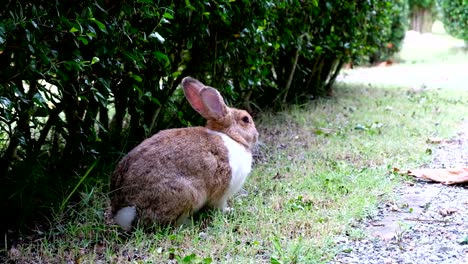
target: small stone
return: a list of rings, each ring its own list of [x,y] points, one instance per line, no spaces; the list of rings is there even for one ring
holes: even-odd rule
[[[385,263],[383,264],[391,264],[395,263],[393,259],[391,258],[384,258],[383,262]]]
[[[202,240],[206,239],[207,235],[205,232],[200,232],[199,234],[199,238]]]
[[[348,242],[348,238],[345,236],[339,236],[335,238],[335,243],[339,244],[343,244],[347,242]]]

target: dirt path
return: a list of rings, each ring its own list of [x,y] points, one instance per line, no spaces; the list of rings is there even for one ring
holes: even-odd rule
[[[468,84],[466,81],[468,74],[468,61],[464,62],[456,62],[440,64],[423,64],[416,67],[411,65],[401,64],[403,65],[396,64],[386,67],[363,68],[356,71],[346,71],[340,76],[339,81],[377,85],[391,85],[407,87],[419,89],[420,88],[429,88],[433,89],[440,88],[461,89],[468,90]]]
[[[395,63],[387,67],[360,68],[357,70],[344,70],[339,76],[338,81],[369,84],[376,85],[389,85],[412,88],[428,88],[432,89],[437,88],[463,89],[468,91],[468,83],[465,81],[468,74],[468,47],[464,47],[463,41],[452,38],[446,35],[428,34],[421,34],[409,31],[406,36],[403,50],[398,56],[400,59]],[[399,62],[401,59],[404,63]]]
[[[368,220],[363,226],[368,235],[365,239],[358,241],[348,241],[345,237],[340,241],[343,252],[336,256],[332,263],[383,263],[387,264],[414,263],[443,263],[450,264],[457,263],[462,264],[468,262],[468,186],[447,186],[439,184],[418,181],[414,183],[409,183],[396,190],[398,199],[394,201],[389,201],[381,205],[379,213],[376,218]],[[434,153],[434,158],[431,164],[427,164],[429,168],[468,167],[468,125],[465,125],[462,133],[450,143],[441,145]]]
[[[346,263],[372,263],[386,264],[421,263],[468,264],[468,186],[449,186],[421,181],[410,181],[395,190],[395,200],[381,203],[377,216],[364,222],[362,228],[365,232],[365,238],[357,241],[351,240],[344,236],[337,239],[342,251],[329,264]],[[430,59],[407,64],[395,64],[388,67],[361,68],[357,70],[347,70],[340,75],[339,81],[372,85],[379,85],[405,87],[416,89],[426,88],[431,89],[455,89],[468,92],[468,84],[466,80],[468,65],[468,56],[464,53],[449,54],[454,48],[453,44],[444,37],[433,35],[418,35],[413,33],[407,36],[406,49],[410,56],[422,49]],[[433,153],[433,161],[425,167],[435,168],[468,167],[468,123],[462,127],[458,136],[449,143],[441,144]]]

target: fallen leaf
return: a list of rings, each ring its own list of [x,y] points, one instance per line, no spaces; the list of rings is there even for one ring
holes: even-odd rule
[[[381,62],[375,67],[385,67],[390,66],[394,63],[393,62],[392,60],[389,60]]]
[[[427,139],[427,143],[438,144],[444,142],[444,139],[435,137],[431,137]]]
[[[426,141],[427,143],[434,144],[445,144],[452,143],[453,141],[453,139],[446,139],[435,137],[429,137]]]
[[[451,184],[468,183],[468,168],[450,168],[448,169],[416,169],[408,171],[408,175],[418,178],[430,180],[448,185]]]

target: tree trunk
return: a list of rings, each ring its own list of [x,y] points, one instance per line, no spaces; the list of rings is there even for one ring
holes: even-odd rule
[[[420,33],[428,33],[432,32],[432,28],[434,21],[431,10],[426,8],[419,7],[415,7],[411,12],[411,29]]]

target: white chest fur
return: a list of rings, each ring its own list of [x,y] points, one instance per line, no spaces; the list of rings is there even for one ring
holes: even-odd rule
[[[229,164],[231,168],[232,174],[231,181],[227,191],[224,196],[227,199],[239,191],[251,170],[252,164],[252,154],[246,150],[244,146],[238,143],[225,134],[220,132],[209,130],[209,133],[215,134],[221,136],[228,151]]]

